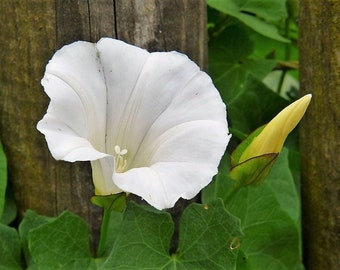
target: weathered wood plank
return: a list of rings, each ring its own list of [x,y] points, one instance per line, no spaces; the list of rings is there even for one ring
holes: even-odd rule
[[[168,51],[175,50],[186,54],[200,66],[205,69],[207,65],[206,48],[206,4],[204,0],[147,0],[143,1],[139,0],[127,0],[125,1],[116,1],[116,14],[117,36],[120,39],[147,49],[151,51]]]
[[[299,22],[300,30],[300,69],[301,89],[303,93],[313,93],[313,99],[301,127],[301,132],[302,184],[301,189],[302,195],[303,217],[304,253],[306,267],[311,270],[324,269],[340,269],[340,157],[339,153],[340,145],[339,135],[340,131],[340,19],[340,1],[335,0],[319,1],[308,0],[300,2]]]

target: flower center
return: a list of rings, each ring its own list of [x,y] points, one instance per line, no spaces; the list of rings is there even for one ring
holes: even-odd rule
[[[115,167],[115,171],[119,173],[123,172],[126,167],[127,163],[127,161],[125,157],[124,159],[124,155],[126,155],[128,151],[127,149],[121,149],[119,145],[115,145],[114,149],[115,153],[114,156]]]

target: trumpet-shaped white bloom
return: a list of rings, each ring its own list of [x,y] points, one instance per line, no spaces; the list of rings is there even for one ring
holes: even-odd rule
[[[114,39],[104,38],[95,44],[81,41],[70,44],[57,51],[48,64],[42,83],[47,94],[50,98],[50,103],[46,114],[36,127],[45,135],[50,151],[55,159],[69,161],[91,161],[95,191],[98,196],[124,192],[137,194],[158,209],[171,208],[180,197],[187,199],[194,197],[200,190],[208,184],[217,172],[217,167],[228,143],[229,139],[225,105],[209,77],[195,64],[184,55],[176,52],[150,52]]]

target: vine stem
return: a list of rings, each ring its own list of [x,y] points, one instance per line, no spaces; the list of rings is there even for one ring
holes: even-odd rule
[[[97,256],[98,258],[103,256],[105,252],[105,248],[107,240],[107,236],[110,218],[111,216],[111,212],[109,209],[105,209],[104,207],[102,222],[101,226],[100,237],[97,252]]]
[[[283,84],[285,76],[287,72],[286,70],[283,70],[281,75],[280,78],[277,90],[278,94],[280,94],[282,89]],[[290,37],[290,17],[287,17],[285,21],[285,36],[288,40]],[[291,49],[291,45],[289,42],[285,47],[285,59],[287,62],[290,58]]]

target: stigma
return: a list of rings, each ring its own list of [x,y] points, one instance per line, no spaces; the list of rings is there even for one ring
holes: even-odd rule
[[[128,150],[126,149],[121,149],[119,145],[115,145],[114,149],[115,153],[114,155],[115,171],[118,173],[122,173],[126,167],[127,163],[127,159],[123,157],[128,153]]]

